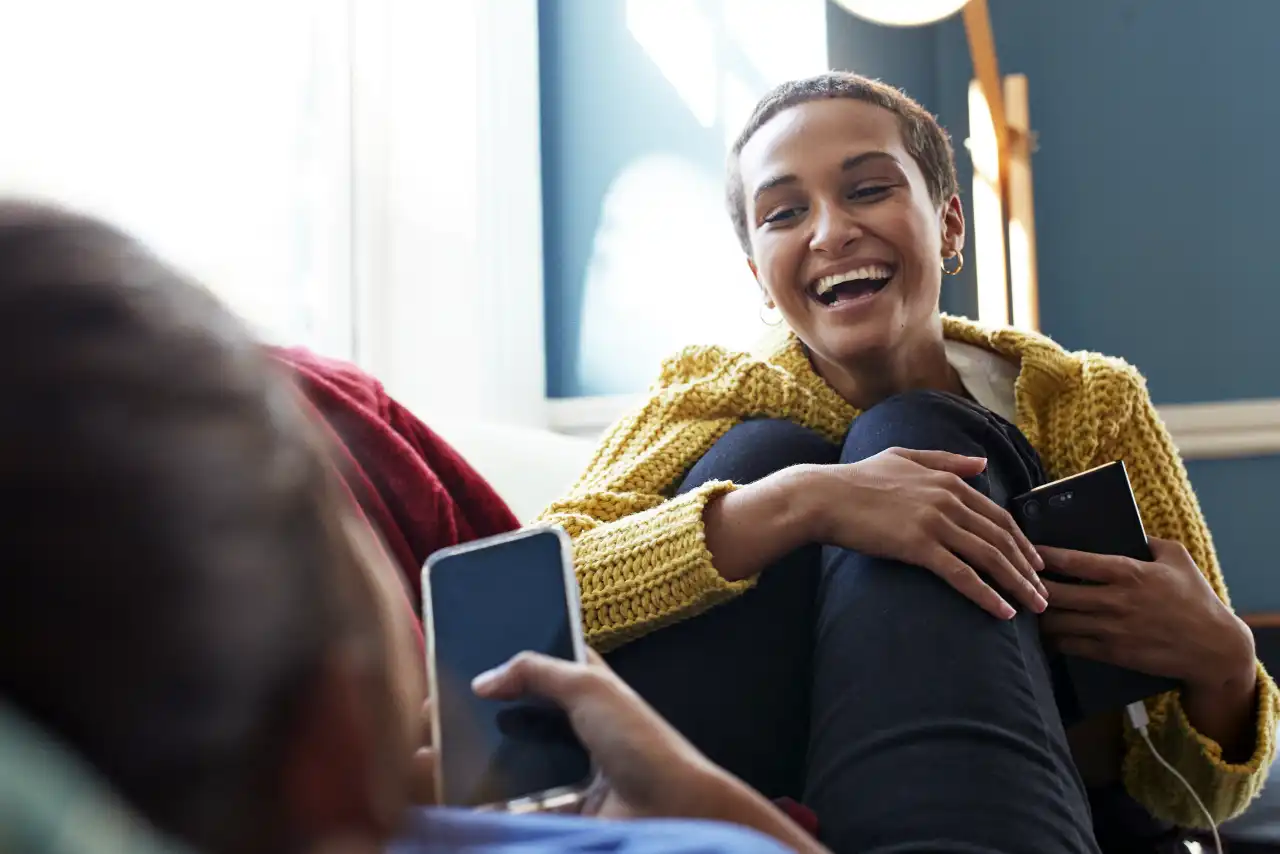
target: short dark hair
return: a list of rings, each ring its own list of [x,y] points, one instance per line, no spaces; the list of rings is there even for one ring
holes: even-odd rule
[[[336,485],[293,389],[241,323],[212,296],[171,269],[123,233],[94,219],[30,203],[0,203],[0,518],[0,696],[87,761],[157,828],[205,852],[246,852],[278,847],[273,825],[286,732],[334,643],[373,617],[350,607],[340,562],[355,559],[334,500]]]
[[[932,114],[898,88],[853,73],[833,71],[812,77],[783,83],[765,95],[758,103],[732,146],[727,165],[726,192],[728,210],[741,246],[750,255],[750,234],[746,217],[745,194],[739,164],[741,150],[762,126],[783,111],[800,104],[823,99],[846,98],[873,104],[894,113],[898,118],[905,146],[922,171],[930,197],[939,206],[959,191],[953,150],[949,136]]]

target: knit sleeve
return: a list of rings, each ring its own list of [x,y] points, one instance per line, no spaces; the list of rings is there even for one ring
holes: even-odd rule
[[[1154,537],[1179,541],[1185,546],[1219,597],[1229,604],[1227,591],[1208,528],[1182,461],[1167,430],[1151,402],[1142,379],[1129,368],[1127,397],[1132,405],[1124,418],[1111,423],[1115,428],[1099,449],[1103,460],[1124,458],[1147,532]],[[1259,662],[1254,750],[1245,762],[1227,763],[1218,744],[1195,730],[1187,718],[1176,690],[1147,700],[1150,721],[1148,732],[1156,749],[1190,782],[1217,823],[1242,812],[1264,783],[1272,759],[1280,699],[1274,682]],[[1126,724],[1126,753],[1122,772],[1128,791],[1158,817],[1184,827],[1204,827],[1204,816],[1184,788],[1171,779],[1136,732]]]
[[[649,399],[607,431],[587,468],[569,494],[546,509],[537,521],[561,526],[573,540],[576,571],[581,591],[584,629],[592,647],[610,649],[660,627],[694,615],[751,587],[752,581],[729,582],[718,574],[706,545],[703,512],[708,502],[736,488],[729,482],[711,482],[678,497],[673,494],[681,479],[721,436],[742,419],[740,366],[729,353],[713,348],[688,351],[667,362]]]

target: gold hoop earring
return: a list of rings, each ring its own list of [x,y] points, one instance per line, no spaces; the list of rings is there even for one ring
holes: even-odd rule
[[[964,268],[964,258],[962,252],[957,250],[954,255],[943,258],[941,264],[942,272],[949,276],[954,276],[959,274]],[[954,269],[948,269],[946,263],[949,258],[955,258],[959,261]]]
[[[777,311],[776,306],[772,306],[767,303],[763,303],[760,308],[759,315],[761,321],[765,326],[775,327],[779,326],[783,321],[782,313]],[[771,310],[777,312],[776,319],[771,322],[769,319],[766,319],[765,312]]]

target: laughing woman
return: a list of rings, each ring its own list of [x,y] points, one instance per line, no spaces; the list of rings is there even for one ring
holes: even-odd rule
[[[577,486],[543,515],[573,536],[588,636],[623,676],[709,755],[769,795],[800,797],[817,812],[824,838],[835,850],[1093,851],[1089,789],[1116,781],[1152,816],[1184,827],[1205,824],[1198,807],[1116,715],[1068,735],[1055,705],[1041,632],[1053,648],[1180,680],[1180,689],[1148,701],[1151,741],[1191,784],[1216,821],[1240,812],[1258,790],[1272,754],[1278,694],[1256,661],[1251,634],[1231,610],[1211,539],[1185,471],[1136,370],[1115,358],[1066,351],[1042,335],[986,327],[939,314],[941,279],[962,265],[965,229],[950,140],[931,115],[897,90],[851,74],[833,73],[782,85],[760,102],[732,150],[727,178],[730,214],[767,311],[779,313],[790,334],[757,353],[692,347],[666,362],[647,402],[613,426]],[[1002,508],[1006,499],[1037,484],[1120,458],[1126,462],[1156,559],[1143,567],[1126,558],[1034,550]],[[1048,568],[1102,584],[1062,586],[1038,577]]]

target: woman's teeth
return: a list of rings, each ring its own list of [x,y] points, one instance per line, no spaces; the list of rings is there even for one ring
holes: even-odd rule
[[[881,265],[871,265],[862,267],[846,272],[824,277],[818,281],[815,287],[815,292],[818,296],[822,296],[832,290],[836,285],[858,280],[879,279],[889,279],[893,273],[891,268]]]
[[[883,265],[869,265],[842,273],[824,277],[818,281],[814,287],[814,295],[826,305],[831,305],[843,298],[850,299],[874,293],[881,289],[893,275],[893,269]]]

